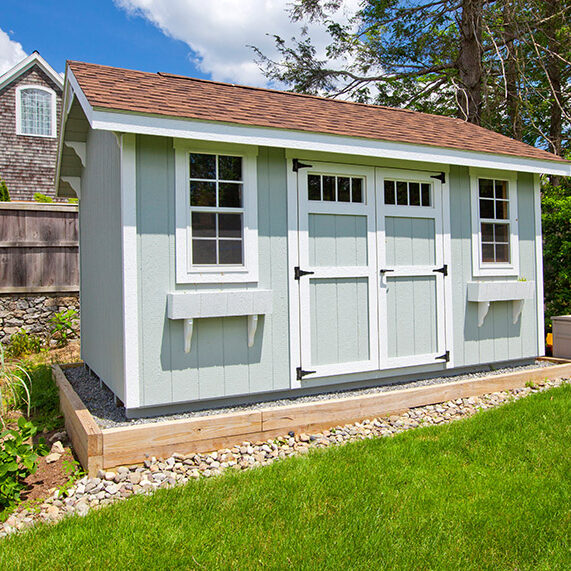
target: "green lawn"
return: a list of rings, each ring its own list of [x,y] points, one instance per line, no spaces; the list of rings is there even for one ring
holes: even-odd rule
[[[138,497],[81,518],[72,518],[54,526],[41,526],[28,533],[0,542],[0,568],[5,569],[38,569],[243,568],[370,569],[571,569],[570,537],[571,529],[571,386],[567,385],[446,426],[418,429],[395,437],[356,443],[282,461],[265,468],[195,482],[183,488],[163,490],[150,497]]]

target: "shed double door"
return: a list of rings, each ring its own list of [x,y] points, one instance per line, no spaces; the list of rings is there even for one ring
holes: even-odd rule
[[[432,363],[445,356],[444,307],[444,283],[441,182],[430,173],[378,169],[348,165],[326,164],[307,161],[298,171],[298,265],[295,270],[299,299],[300,366],[297,370],[298,379],[360,372]]]

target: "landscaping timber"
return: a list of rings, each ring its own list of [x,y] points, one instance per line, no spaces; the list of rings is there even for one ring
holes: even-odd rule
[[[260,441],[293,432],[310,432],[371,418],[390,415],[410,408],[522,387],[529,383],[571,376],[571,361],[553,366],[441,384],[299,404],[159,422],[101,429],[72,388],[60,366],[54,364],[54,373],[60,392],[61,406],[70,438],[79,460],[92,477],[100,469],[107,469],[122,465],[141,463],[149,456],[168,457],[174,453],[187,454],[228,448],[246,441]]]

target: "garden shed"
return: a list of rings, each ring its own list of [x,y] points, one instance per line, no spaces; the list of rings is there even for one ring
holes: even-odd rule
[[[571,175],[571,164],[556,156],[460,120],[402,110],[202,80],[163,73],[146,73],[77,62],[67,63],[57,181],[59,196],[78,196],[80,208],[81,349],[84,362],[114,393],[131,417],[220,406],[415,379],[511,363],[525,363],[544,353],[543,295],[539,174]]]

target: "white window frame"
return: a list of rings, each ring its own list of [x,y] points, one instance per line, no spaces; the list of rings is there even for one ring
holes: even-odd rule
[[[16,102],[15,106],[16,112],[16,134],[25,136],[47,138],[56,138],[57,134],[57,119],[56,110],[57,100],[55,91],[50,88],[39,85],[31,84],[17,86],[15,92]],[[24,133],[22,130],[22,113],[21,96],[22,92],[29,89],[35,89],[46,92],[51,95],[51,133],[48,135],[40,134]]]
[[[512,172],[470,168],[471,197],[472,241],[472,255],[473,277],[499,276],[519,276],[519,257],[517,201],[517,173]],[[479,179],[488,179],[506,181],[508,189],[509,213],[508,221],[510,228],[510,263],[494,262],[482,262],[482,247],[481,220],[479,212]]]
[[[194,142],[186,140],[175,140],[175,176],[176,196],[175,203],[176,211],[175,215],[176,223],[175,239],[176,261],[176,281],[181,284],[204,283],[250,283],[258,281],[258,226],[257,203],[257,160],[258,148],[253,146],[221,144],[204,142]],[[189,159],[190,153],[242,156],[243,196],[243,208],[239,210],[243,215],[243,266],[210,265],[193,266],[191,262],[192,243],[191,210],[189,195],[190,184]]]

